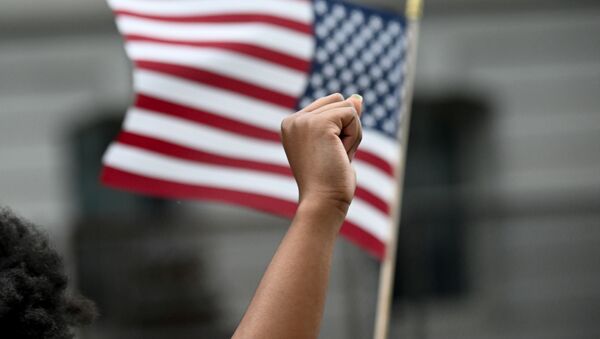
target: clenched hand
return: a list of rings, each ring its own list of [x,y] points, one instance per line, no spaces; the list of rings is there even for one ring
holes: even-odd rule
[[[362,107],[362,97],[354,95],[345,100],[341,94],[334,94],[317,100],[302,110],[284,119],[281,127],[283,145],[293,173],[299,187],[300,199],[300,204],[310,201],[311,205],[318,205],[328,209],[334,208],[341,212],[345,215],[354,195],[356,187],[356,176],[350,162],[353,158],[362,137],[360,118]]]

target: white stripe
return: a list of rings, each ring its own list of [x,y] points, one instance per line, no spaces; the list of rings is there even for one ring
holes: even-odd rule
[[[173,0],[169,1],[127,0],[109,0],[108,2],[113,10],[125,10],[150,15],[180,16],[234,14],[244,13],[255,14],[255,13],[272,15],[310,24],[313,19],[313,12],[309,1],[256,0],[229,0],[207,1],[182,1]]]
[[[363,138],[360,145],[360,149],[364,150],[377,155],[394,166],[399,163],[399,155],[398,142],[382,133],[369,129],[364,129]]]
[[[395,191],[396,183],[391,177],[372,165],[359,159],[355,159],[352,163],[357,173],[357,181],[358,185],[364,188],[389,204],[392,200]]]
[[[288,162],[281,144],[247,137],[214,128],[201,124],[191,123],[187,120],[155,113],[137,108],[130,108],[126,117],[123,128],[127,131],[155,138],[191,148],[225,156],[247,160],[257,161],[287,166]]]
[[[204,164],[200,165],[192,162],[158,154],[122,144],[114,143],[108,150],[104,157],[104,164],[118,169],[153,178],[187,184],[208,186],[265,195],[293,202],[297,202],[297,187],[292,177],[264,173],[256,171]],[[389,222],[387,217],[382,213],[359,199],[355,199],[350,208],[347,219],[385,243],[389,237]]]
[[[305,88],[307,80],[306,73],[298,71],[259,59],[220,49],[186,46],[156,43],[131,41],[126,44],[126,49],[130,58],[134,60],[141,60],[163,62],[199,68],[262,86],[269,89],[295,97],[301,95]]]
[[[137,108],[129,108],[124,124],[124,130],[134,133],[166,141],[191,148],[212,153],[245,160],[263,162],[287,167],[288,162],[281,144],[276,142],[264,141],[217,129],[201,124],[191,123],[187,120],[168,116]],[[388,176],[357,158],[353,163],[356,170],[359,185],[384,201],[389,203],[391,201],[396,183]]]
[[[224,90],[175,77],[145,70],[134,70],[134,87],[137,92],[175,103],[206,111],[274,131],[279,131],[281,120],[293,112],[272,104],[256,99],[244,96],[234,92]]]
[[[206,111],[273,131],[279,132],[281,120],[294,112],[265,102],[228,91],[192,82],[175,77],[145,70],[135,70],[134,77],[134,87],[137,92],[175,103]],[[377,155],[392,165],[397,164],[399,155],[396,143],[388,137],[383,136],[378,132],[371,130],[365,130],[360,148]],[[387,176],[383,170],[372,166],[373,170],[378,171]],[[204,98],[211,98],[205,101]]]
[[[286,176],[236,168],[196,163],[143,150],[139,148],[116,143],[111,145],[104,158],[104,164],[119,169],[154,178],[186,184],[210,186],[267,195],[291,201],[297,201],[297,186],[291,177]]]
[[[354,198],[347,213],[347,219],[359,227],[371,234],[382,242],[387,243],[390,236],[390,219],[385,215],[367,203],[358,198]]]
[[[306,60],[310,60],[313,54],[314,42],[312,36],[294,31],[263,23],[206,24],[200,23],[182,23],[164,22],[153,20],[130,17],[117,17],[116,21],[120,31],[125,35],[130,34],[148,36],[155,38],[189,41],[234,42],[251,44],[281,52]]]

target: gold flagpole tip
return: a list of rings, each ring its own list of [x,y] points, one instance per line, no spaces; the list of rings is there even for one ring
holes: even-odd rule
[[[407,0],[406,7],[405,12],[406,10],[406,17],[410,20],[417,20],[421,17],[422,11],[423,1],[421,0]]]

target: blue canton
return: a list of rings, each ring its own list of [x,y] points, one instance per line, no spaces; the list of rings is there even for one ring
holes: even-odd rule
[[[356,93],[363,95],[364,112],[361,120],[364,129],[374,129],[392,138],[396,138],[400,120],[400,109],[403,102],[404,82],[406,71],[406,22],[402,17],[369,9],[344,2],[324,0],[314,0],[314,28],[316,47],[306,91],[299,101],[299,108],[304,107],[316,99],[338,91],[346,96]]]

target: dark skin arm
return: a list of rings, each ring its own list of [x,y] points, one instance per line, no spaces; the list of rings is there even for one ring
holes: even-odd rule
[[[284,120],[282,124],[282,142],[299,188],[299,206],[291,225],[268,267],[244,316],[234,334],[233,339],[302,339],[317,338],[324,307],[334,243],[353,197],[356,186],[356,175],[350,163],[363,135],[359,118],[363,99],[356,95],[346,100],[338,93],[320,99]]]

